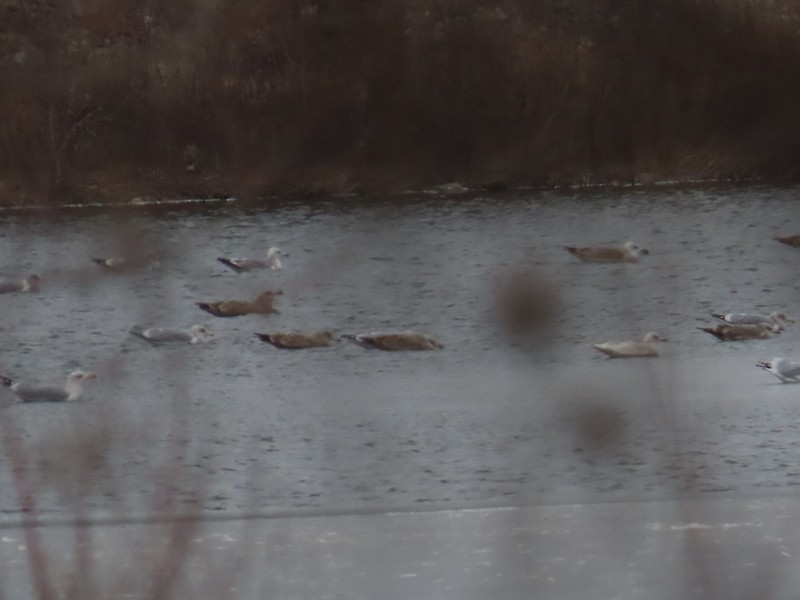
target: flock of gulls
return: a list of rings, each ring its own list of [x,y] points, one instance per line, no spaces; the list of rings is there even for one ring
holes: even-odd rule
[[[340,339],[351,341],[366,348],[388,351],[420,351],[441,349],[444,345],[427,335],[410,330],[336,335],[331,330],[253,332],[258,339],[277,348],[291,350],[325,347]],[[714,326],[697,328],[723,341],[765,339],[779,333],[796,321],[777,311],[770,314],[732,313],[711,313],[717,322]],[[0,384],[8,388],[23,402],[61,402],[79,399],[83,391],[82,383],[98,378],[95,373],[77,370],[70,373],[62,386],[45,386],[28,384],[6,375],[0,375]],[[202,344],[214,339],[216,334],[204,325],[197,324],[185,329],[135,325],[130,330],[130,334],[152,345],[179,344]],[[224,300],[195,303],[200,309],[216,317],[230,318],[253,314],[268,314],[277,312],[274,306],[275,298],[283,294],[282,290],[267,290],[250,300]],[[563,247],[572,255],[586,263],[637,263],[640,257],[650,254],[647,249],[629,240],[623,246]],[[659,344],[668,340],[652,330],[640,339],[593,344],[595,349],[612,358],[657,357]],[[243,258],[217,257],[219,262],[238,273],[263,270],[282,270],[281,249],[270,246],[264,258]],[[93,262],[105,269],[116,271],[160,266],[160,258],[151,253],[132,258],[91,258]],[[756,365],[786,383],[800,383],[800,363],[777,357],[769,361],[759,361]],[[20,281],[0,281],[0,293],[34,293],[39,291],[41,278],[32,273]],[[792,247],[800,248],[800,235],[774,238]]]
[[[366,348],[388,351],[417,351],[441,349],[443,345],[431,337],[411,330],[337,335],[327,329],[323,330],[255,332],[256,338],[277,348],[291,350],[325,347],[340,339],[347,340]],[[0,384],[10,389],[22,403],[73,401],[83,394],[83,382],[97,379],[97,374],[80,370],[70,372],[62,386],[28,384],[7,375],[0,375]],[[154,346],[207,343],[215,338],[214,332],[204,325],[197,324],[184,328],[137,325],[130,327],[130,334]],[[250,300],[234,299],[195,303],[198,308],[216,317],[230,318],[253,314],[267,314],[279,312],[274,307],[275,298],[283,294],[282,290],[267,290]],[[245,258],[217,257],[219,262],[238,273],[265,270],[282,271],[281,250],[277,247],[270,247],[264,258]],[[92,262],[109,271],[123,271],[160,266],[160,257],[151,252],[134,257],[91,258]],[[32,273],[20,281],[0,281],[0,293],[34,293],[39,291],[41,277]]]
[[[783,331],[796,321],[782,312],[776,311],[769,314],[762,314],[738,312],[710,314],[717,322],[713,327],[698,327],[698,329],[712,335],[721,341],[736,341],[758,339],[767,339]],[[649,254],[648,250],[631,241],[620,247],[563,247],[572,255],[587,263],[637,263],[641,256]],[[668,340],[652,330],[640,339],[594,344],[594,348],[612,358],[658,357],[658,344]],[[777,357],[769,361],[759,361],[756,365],[775,376],[783,383],[800,383],[800,362],[794,362],[782,357]],[[796,248],[800,248],[800,234],[788,237],[775,237],[777,241]]]

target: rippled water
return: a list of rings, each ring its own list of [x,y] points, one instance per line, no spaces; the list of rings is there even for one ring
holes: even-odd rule
[[[788,493],[799,483],[797,410],[800,386],[782,385],[753,364],[780,354],[800,358],[797,328],[766,341],[722,343],[695,328],[711,323],[709,311],[782,310],[799,317],[796,250],[771,239],[800,232],[795,189],[770,187],[708,189],[616,190],[537,192],[527,196],[448,199],[424,196],[282,202],[255,210],[230,206],[130,210],[70,210],[51,215],[9,212],[0,215],[0,243],[7,276],[36,271],[45,278],[41,294],[4,294],[0,371],[51,383],[78,366],[101,374],[79,402],[62,405],[11,405],[4,409],[1,511],[15,515],[27,501],[44,512],[65,513],[79,505],[90,511],[251,510],[292,508],[351,509],[388,506],[503,505],[583,499],[670,497],[685,493]],[[498,278],[514,267],[530,268],[562,291],[556,341],[535,354],[513,343],[497,326],[494,298]],[[439,352],[380,353],[344,342],[322,349],[287,353],[260,342],[252,332],[322,327],[342,333],[411,328],[430,334],[446,344]],[[218,338],[206,347],[152,348],[127,333],[133,323],[186,327],[198,321],[214,329]],[[282,288],[277,315],[216,319],[198,309],[194,302],[255,296],[260,290]],[[638,265],[586,265],[571,257],[561,246],[624,242],[631,238],[652,252]],[[671,339],[660,359],[607,360],[590,343],[632,337],[654,328]],[[160,269],[118,274],[103,271],[88,259],[121,253],[132,243],[168,254]],[[283,271],[235,274],[214,260],[218,256],[256,256],[274,244],[287,252]]]

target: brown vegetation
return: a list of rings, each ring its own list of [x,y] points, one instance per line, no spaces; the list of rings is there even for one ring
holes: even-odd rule
[[[31,202],[41,198],[126,201],[137,195],[258,195],[267,193],[394,190],[455,180],[472,184],[631,181],[636,177],[715,178],[762,176],[796,177],[800,156],[800,88],[793,84],[800,69],[800,24],[797,0],[787,0],[780,9],[756,1],[660,0],[644,3],[632,0],[526,2],[519,0],[456,2],[321,0],[315,3],[251,0],[220,3],[207,1],[93,0],[65,3],[33,1],[1,3],[0,64],[0,194],[5,202]]]

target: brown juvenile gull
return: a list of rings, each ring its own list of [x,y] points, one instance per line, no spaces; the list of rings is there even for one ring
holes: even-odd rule
[[[340,337],[354,342],[364,347],[388,351],[413,351],[438,349],[443,348],[443,344],[423,334],[408,330],[400,332],[379,332],[353,335],[345,334]]]
[[[282,264],[279,257],[282,251],[277,247],[270,247],[267,252],[265,259],[251,258],[236,258],[218,257],[217,260],[237,272],[268,269],[273,270],[282,270]]]
[[[39,286],[41,279],[38,275],[32,274],[19,281],[4,280],[0,281],[0,293],[4,293],[21,292],[25,293],[30,292],[32,293],[39,292]]]
[[[775,237],[774,239],[784,244],[794,247],[800,247],[800,235],[793,235],[786,237]]]
[[[772,374],[784,383],[796,383],[800,382],[800,363],[790,361],[784,358],[777,357],[769,361],[760,361],[755,365]]]
[[[130,329],[130,333],[154,345],[171,344],[195,344],[207,342],[213,338],[215,334],[202,325],[196,324],[187,329],[155,327],[144,327],[140,325],[135,325]]]
[[[649,254],[648,250],[639,246],[632,241],[628,241],[621,247],[600,246],[596,247],[579,247],[565,246],[564,248],[572,254],[584,262],[591,263],[637,263],[639,256]]]
[[[699,327],[698,329],[713,335],[722,341],[737,341],[753,339],[768,339],[774,334],[779,333],[780,327],[776,325],[772,325],[764,323],[752,324],[735,324],[721,323],[712,328],[708,327]]]
[[[593,345],[594,348],[612,358],[654,357],[659,355],[654,343],[664,342],[668,340],[657,333],[650,331],[640,340],[632,340],[617,342],[609,342]]]
[[[795,320],[786,316],[785,313],[775,311],[767,315],[752,313],[727,313],[723,314],[717,313],[711,313],[712,316],[724,322],[731,324],[765,324],[774,326],[776,325],[782,330],[786,326],[795,323]]]
[[[333,333],[329,330],[319,330],[306,332],[295,331],[262,333],[254,333],[259,339],[281,349],[300,349],[329,346],[334,339]]]
[[[97,375],[79,370],[70,373],[67,377],[63,387],[53,386],[40,386],[22,383],[10,377],[0,375],[0,383],[8,388],[25,403],[42,402],[59,402],[77,400],[83,393],[82,381],[97,379]]]
[[[264,291],[255,300],[227,300],[211,302],[199,302],[195,304],[203,310],[217,317],[234,317],[252,314],[266,314],[277,312],[273,306],[273,300],[275,296],[284,293],[280,290],[275,291]]]

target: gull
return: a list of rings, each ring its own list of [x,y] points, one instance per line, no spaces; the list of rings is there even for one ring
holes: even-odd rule
[[[795,323],[795,320],[788,317],[783,312],[774,311],[768,315],[749,313],[729,313],[723,314],[715,313],[711,313],[712,316],[724,322],[732,324],[760,324],[777,325],[782,329],[787,325]]]
[[[774,334],[779,333],[781,329],[779,325],[775,324],[760,323],[752,324],[735,324],[721,323],[712,328],[701,327],[697,328],[712,335],[723,341],[736,341],[754,339],[768,339]]]
[[[780,242],[793,247],[800,247],[800,235],[793,235],[786,237],[775,237],[774,239]]]
[[[255,300],[226,300],[211,302],[199,302],[195,304],[203,310],[217,317],[235,317],[250,314],[266,314],[277,312],[273,306],[273,300],[275,296],[283,293],[281,289],[276,291],[263,291]]]
[[[266,259],[246,258],[234,258],[218,257],[217,260],[237,272],[267,269],[274,270],[282,270],[282,264],[279,257],[282,251],[277,247],[270,247],[267,252]]]
[[[160,267],[160,259],[158,255],[154,253],[148,253],[140,257],[119,257],[91,258],[93,262],[106,269],[114,271],[121,271],[125,270],[149,267]]]
[[[755,365],[772,374],[784,383],[794,382],[795,383],[800,382],[800,363],[790,361],[784,358],[777,357],[769,361],[760,361]]]
[[[659,355],[654,343],[664,342],[668,340],[657,333],[650,331],[640,340],[632,340],[617,342],[608,342],[600,344],[594,344],[593,347],[611,358],[654,357]]]
[[[406,350],[413,351],[430,350],[443,348],[443,345],[437,341],[423,334],[408,330],[400,332],[379,332],[351,335],[347,334],[341,335],[342,338],[347,339],[367,348],[377,349],[387,351],[402,351]]]
[[[6,280],[0,281],[0,293],[4,293],[21,292],[25,293],[30,292],[39,292],[39,283],[41,282],[41,278],[35,274],[31,274],[20,281],[14,281]]]
[[[591,263],[637,263],[639,256],[649,254],[648,250],[631,241],[627,241],[622,247],[610,247],[606,246],[592,247],[579,247],[565,246],[564,248],[572,254],[584,262]]]
[[[317,330],[319,331],[302,332],[294,331],[286,332],[254,333],[259,339],[278,348],[285,349],[299,349],[329,346],[334,339],[333,333],[329,330]]]
[[[7,387],[25,403],[42,402],[59,402],[77,400],[83,393],[82,382],[84,381],[97,379],[97,375],[79,370],[70,373],[67,377],[63,387],[53,386],[38,386],[23,383],[7,376],[0,375],[0,383]]]
[[[208,342],[213,338],[215,334],[202,325],[196,324],[187,329],[155,327],[144,327],[140,325],[135,325],[130,329],[130,333],[154,345],[168,344],[173,343],[184,343],[195,344]]]

